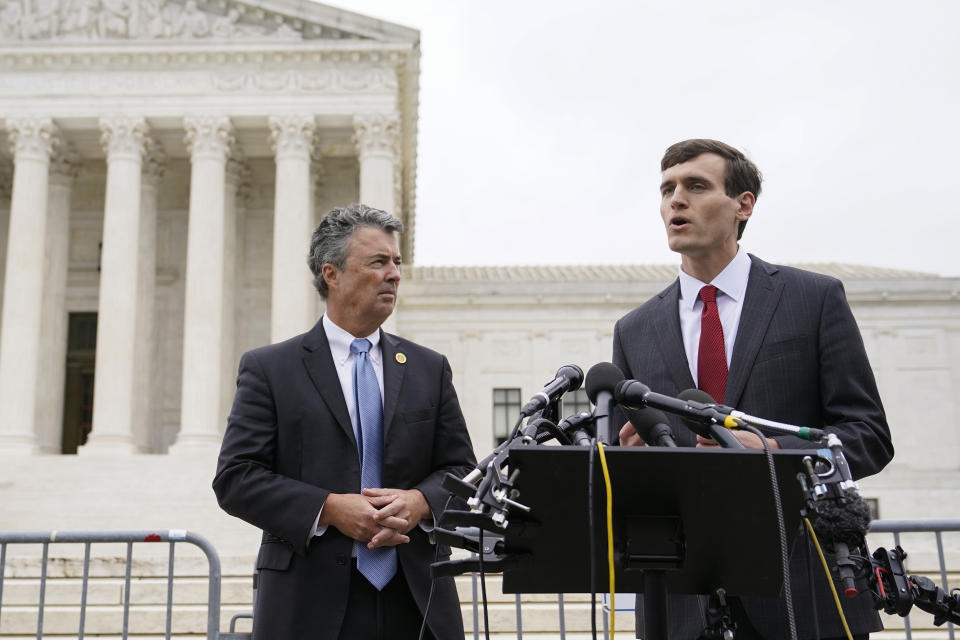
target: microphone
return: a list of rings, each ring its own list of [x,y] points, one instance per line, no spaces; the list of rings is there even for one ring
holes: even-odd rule
[[[551,403],[557,400],[566,392],[579,389],[584,379],[583,371],[576,365],[565,365],[559,368],[554,379],[549,382],[522,407],[520,412],[521,418],[530,416],[536,412],[544,409]]]
[[[565,434],[574,445],[584,445],[589,446],[593,435],[588,427],[595,422],[594,415],[585,411],[580,413],[570,416],[559,423],[558,427],[561,432]]]
[[[849,598],[856,597],[859,593],[855,585],[855,571],[857,564],[851,557],[851,549],[859,554],[865,545],[865,536],[869,528],[870,518],[869,508],[865,501],[856,493],[845,493],[837,497],[830,497],[819,500],[816,506],[816,515],[812,523],[818,538],[828,551],[832,551],[835,556],[836,573],[845,596]]]
[[[650,407],[639,409],[631,407],[623,406],[622,409],[638,434],[646,443],[653,446],[668,447],[677,447],[672,430],[668,423],[666,415],[660,410]]]
[[[706,424],[684,417],[683,421],[686,426],[699,435],[716,440],[722,447],[731,448],[746,448],[728,429],[726,417],[718,408],[712,396],[703,390],[693,388],[686,390],[678,394],[678,398],[692,403],[699,404],[704,407],[709,407],[722,416],[719,424],[712,421]]]
[[[611,444],[610,414],[612,410],[614,397],[614,390],[624,379],[624,374],[616,365],[606,362],[596,363],[588,372],[586,380],[586,390],[589,398],[595,406],[596,428],[596,436],[597,440],[606,444]]]

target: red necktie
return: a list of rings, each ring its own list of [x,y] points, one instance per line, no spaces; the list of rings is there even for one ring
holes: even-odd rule
[[[723,402],[728,372],[725,349],[723,330],[720,320],[716,300],[717,287],[708,284],[700,290],[699,296],[704,304],[701,316],[701,328],[698,358],[698,387],[709,394],[719,403]]]

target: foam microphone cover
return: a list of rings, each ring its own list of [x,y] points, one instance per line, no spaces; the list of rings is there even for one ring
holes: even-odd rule
[[[596,405],[598,395],[602,390],[614,395],[614,390],[618,383],[625,379],[624,373],[615,365],[608,362],[603,362],[595,364],[587,373],[585,384],[585,388],[590,401]]]

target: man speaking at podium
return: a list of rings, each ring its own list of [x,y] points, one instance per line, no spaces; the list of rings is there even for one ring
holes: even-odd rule
[[[694,139],[670,145],[661,161],[660,210],[670,249],[682,255],[678,280],[616,323],[613,341],[613,361],[629,379],[640,380],[654,391],[673,396],[694,386],[709,393],[718,402],[757,416],[791,424],[823,428],[839,436],[855,479],[878,473],[892,458],[893,448],[885,416],[863,341],[838,279],[769,263],[745,252],[738,244],[761,189],[761,172],[741,151],[716,140]],[[805,543],[799,543],[791,562],[792,588],[799,638],[845,638],[822,569],[814,574],[818,628],[814,629]],[[737,625],[736,640],[788,638],[786,603],[782,598],[733,597],[731,607]],[[669,601],[669,628],[672,638],[687,640],[698,637],[706,625],[706,596],[674,596]],[[868,594],[843,602],[847,621],[856,639],[883,628]],[[674,422],[674,438],[680,446],[718,446]],[[818,446],[790,435],[766,439],[771,448],[809,448]],[[644,444],[628,422],[619,433],[622,446]],[[762,448],[758,437],[742,429],[735,434],[747,448]],[[743,562],[750,563],[750,543],[743,539]],[[638,630],[642,630],[642,596],[638,596]]]
[[[426,638],[463,640],[463,628],[458,596],[452,578],[440,578],[431,592],[429,566],[437,553],[427,534],[449,495],[440,485],[446,471],[461,477],[477,465],[452,380],[451,369],[445,356],[380,329],[396,305],[401,261],[397,237],[403,226],[395,216],[360,204],[328,212],[313,234],[308,259],[316,287],[326,302],[325,314],[308,333],[248,352],[241,359],[235,399],[228,421],[213,487],[223,509],[264,530],[256,565],[259,586],[254,607],[253,635],[256,640],[358,640],[417,639],[429,597]]]

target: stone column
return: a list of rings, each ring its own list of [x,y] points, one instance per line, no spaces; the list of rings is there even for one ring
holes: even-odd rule
[[[65,303],[69,252],[69,220],[72,189],[80,168],[79,155],[70,147],[66,146],[52,157],[49,176],[48,214],[42,321],[41,365],[37,390],[37,433],[41,453],[61,453],[68,323]]]
[[[226,419],[221,413],[222,348],[222,335],[224,311],[224,280],[226,235],[234,231],[226,229],[225,191],[226,187],[225,168],[234,142],[232,122],[225,116],[191,116],[184,119],[186,131],[185,141],[191,155],[191,171],[184,313],[184,341],[180,433],[170,452],[206,451],[217,448],[220,441],[220,425]]]
[[[277,342],[308,330],[316,321],[310,271],[306,263],[314,217],[312,209],[310,169],[315,129],[314,117],[298,115],[273,116],[269,117],[270,141],[275,154],[276,166],[271,315],[271,342]]]
[[[315,143],[312,156],[311,169],[310,209],[312,217],[311,230],[317,226],[326,212],[318,209],[317,204],[322,188],[326,181],[326,172],[319,143]],[[313,319],[319,319],[325,311],[325,301],[320,296],[312,282],[312,274],[310,274],[311,281],[312,313]]]
[[[79,450],[84,453],[115,452],[131,453],[136,451],[135,432],[137,329],[140,275],[139,270],[141,231],[141,172],[148,128],[143,117],[118,116],[100,119],[101,140],[107,159],[107,171],[99,295],[93,420],[89,443]]]
[[[146,444],[151,452],[162,451],[162,437],[154,416],[154,397],[157,387],[155,374],[158,363],[156,356],[155,309],[157,246],[157,215],[159,187],[166,169],[167,158],[163,145],[153,140],[147,140],[141,175],[141,215],[139,253],[137,265],[138,296],[137,309],[137,333],[135,353],[135,395],[134,418],[137,440]]]
[[[0,453],[22,454],[39,452],[39,446],[36,430],[36,390],[40,384],[41,322],[44,294],[43,286],[48,212],[48,175],[51,155],[59,142],[58,130],[50,118],[7,119],[6,125],[14,162],[4,290],[4,302],[0,327]]]
[[[242,238],[239,232],[243,228],[242,219],[245,214],[243,200],[240,194],[241,188],[249,178],[250,171],[240,150],[235,147],[231,156],[226,165],[224,202],[225,220],[224,264],[224,310],[221,334],[222,340],[221,358],[222,362],[220,390],[221,396],[219,414],[225,418],[229,413],[236,387],[235,382],[238,363],[237,353],[238,303],[242,298],[243,283]],[[221,420],[221,427],[225,425],[225,420]]]
[[[359,114],[354,116],[355,139],[359,160],[360,203],[383,210],[402,219],[397,187],[399,176],[399,152],[400,130],[399,117],[395,114]],[[393,333],[397,333],[399,306],[383,325],[384,330]],[[400,240],[401,247],[407,244]],[[401,286],[400,300],[403,295]]]

